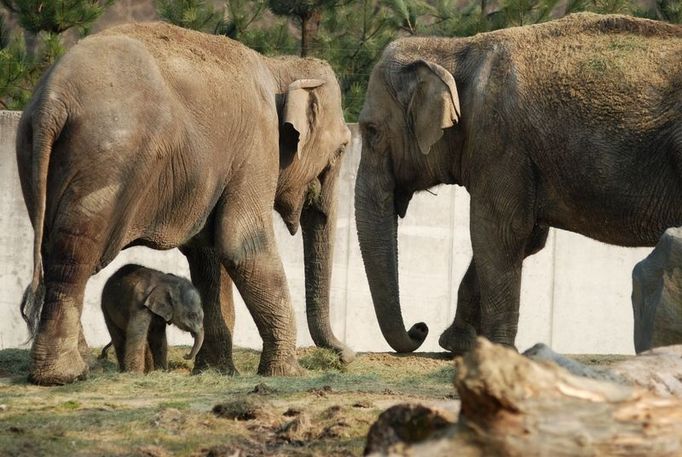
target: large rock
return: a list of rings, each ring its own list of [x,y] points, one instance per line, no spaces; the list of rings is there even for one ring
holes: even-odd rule
[[[667,229],[651,254],[636,265],[633,271],[633,285],[632,300],[634,315],[634,339],[636,352],[639,353],[655,347],[682,344],[682,227]]]

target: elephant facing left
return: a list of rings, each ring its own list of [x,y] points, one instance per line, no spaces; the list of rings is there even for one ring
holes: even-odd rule
[[[22,115],[17,132],[17,160],[24,199],[34,230],[34,272],[20,306],[33,336],[29,381],[46,385],[69,383],[88,373],[78,343],[85,282],[128,246],[142,245],[156,249],[178,248],[188,259],[192,282],[199,290],[204,308],[205,341],[195,360],[195,370],[209,367],[234,374],[232,355],[233,307],[231,286],[234,282],[254,319],[264,345],[258,370],[261,375],[296,375],[301,369],[295,357],[296,331],[288,286],[274,236],[273,207],[281,216],[292,235],[302,226],[305,262],[306,301],[309,326],[314,342],[352,357],[352,352],[333,335],[329,321],[329,291],[336,203],[334,194],[343,150],[350,140],[350,132],[344,123],[339,85],[329,64],[317,59],[288,57],[268,58],[229,38],[204,34],[161,23],[138,23],[114,27],[81,40],[45,73]]]
[[[187,279],[171,274],[129,263],[116,271],[106,282],[102,292],[101,306],[108,331],[111,337],[111,343],[103,349],[102,356],[106,357],[107,347],[113,344],[120,370],[134,372],[147,372],[157,369],[168,369],[168,350],[166,334],[166,326],[172,324],[192,335],[194,343],[189,353],[185,355],[185,359],[194,359],[204,340],[203,313],[199,292]]]

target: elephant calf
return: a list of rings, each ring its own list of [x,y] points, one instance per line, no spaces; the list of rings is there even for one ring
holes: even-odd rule
[[[194,338],[194,344],[186,359],[193,359],[202,346],[204,336],[202,303],[197,289],[186,279],[138,265],[128,264],[119,269],[106,283],[102,293],[101,304],[107,326],[121,371],[146,372],[156,369],[168,369],[167,354],[166,325],[173,324],[183,330],[190,332]],[[102,355],[106,354],[106,346]]]

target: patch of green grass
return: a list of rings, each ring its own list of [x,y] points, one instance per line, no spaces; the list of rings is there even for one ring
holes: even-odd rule
[[[182,400],[176,401],[170,400],[172,401],[164,401],[159,403],[159,407],[162,408],[187,409],[188,409],[192,406],[191,405],[189,401],[184,401]]]
[[[343,372],[346,371],[346,365],[341,360],[338,354],[332,350],[324,348],[312,348],[305,353],[301,357],[299,361],[302,367],[309,370],[318,371],[334,370]]]
[[[78,401],[72,400],[68,400],[68,401],[61,403],[59,406],[60,409],[68,410],[72,410],[79,409],[81,405]]]
[[[29,366],[29,350],[25,349],[16,349],[13,348],[7,349],[0,350],[0,359],[3,363],[0,363],[0,378],[8,378],[22,376],[28,372]]]

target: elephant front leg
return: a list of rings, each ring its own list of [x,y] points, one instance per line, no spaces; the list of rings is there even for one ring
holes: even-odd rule
[[[232,288],[232,281],[222,264],[214,248],[193,246],[181,248],[188,261],[193,284],[200,292],[204,314],[204,342],[195,359],[193,372],[198,373],[207,369],[211,368],[230,375],[238,374],[233,361],[233,334],[235,315]]]
[[[472,259],[458,290],[458,298],[455,319],[451,326],[442,333],[439,339],[439,345],[443,348],[455,354],[462,354],[472,349],[477,335],[480,331],[481,320],[480,305],[480,288],[475,266],[473,259]]]
[[[492,211],[494,204],[487,202],[475,202],[472,197],[472,226],[471,235],[475,266],[480,288],[481,335],[496,343],[514,347],[518,327],[522,263],[528,252],[528,247],[533,243],[534,229],[534,220],[520,211],[513,215],[502,211]]]
[[[145,371],[148,346],[148,337],[149,329],[152,318],[152,314],[145,309],[131,311],[130,319],[126,331],[125,351],[123,371],[129,372],[144,373]]]
[[[224,210],[215,236],[223,262],[240,293],[255,322],[263,342],[263,348],[258,373],[265,376],[276,375],[301,375],[302,370],[296,358],[295,346],[296,342],[296,332],[294,314],[291,307],[287,283],[282,264],[276,246],[272,221],[272,204],[254,209],[254,200],[250,200],[248,205],[234,199]]]
[[[151,352],[151,361],[150,370],[168,370],[168,348],[166,332],[166,323],[162,318],[155,316],[152,320],[150,327],[148,338],[148,345]]]

